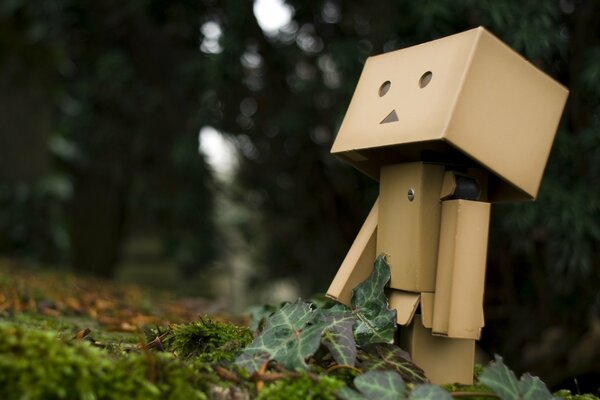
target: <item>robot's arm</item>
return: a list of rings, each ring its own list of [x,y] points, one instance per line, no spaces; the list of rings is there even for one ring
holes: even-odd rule
[[[351,306],[352,289],[367,278],[371,274],[376,256],[376,246],[379,206],[379,199],[377,199],[333,280],[327,292],[327,296],[346,305]],[[431,311],[433,307],[433,293],[420,294],[401,291],[388,288],[387,293],[390,307],[397,310],[398,323],[402,325],[409,324],[421,299],[422,313],[429,317],[427,326],[431,328]]]
[[[434,334],[456,338],[479,339],[480,331],[483,326],[483,299],[490,207],[490,203],[479,201],[480,196],[469,182],[460,182],[461,176],[449,171],[445,174],[442,192],[442,206],[439,244],[432,328]]]
[[[376,243],[379,207],[377,199],[340,267],[327,292],[327,296],[335,300],[350,306],[351,304],[352,289],[367,278],[371,273],[373,269],[373,263],[376,257]]]

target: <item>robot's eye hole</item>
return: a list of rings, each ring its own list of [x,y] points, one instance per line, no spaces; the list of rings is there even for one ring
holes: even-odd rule
[[[391,86],[391,82],[389,80],[384,82],[383,82],[379,88],[379,90],[378,92],[380,97],[382,97],[387,94]]]
[[[422,88],[426,87],[430,82],[432,79],[432,75],[433,75],[431,71],[427,71],[420,77],[419,82],[419,87]]]

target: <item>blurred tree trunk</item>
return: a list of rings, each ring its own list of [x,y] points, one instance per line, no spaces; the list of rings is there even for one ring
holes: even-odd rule
[[[568,68],[565,68],[566,76],[566,83],[570,91],[565,119],[568,123],[571,130],[576,134],[587,127],[598,103],[590,98],[590,88],[582,84],[582,77],[590,51],[600,45],[600,1],[584,1],[573,13],[567,21],[570,26],[570,32],[572,32],[572,38],[569,42],[569,57]]]
[[[72,263],[75,270],[93,275],[105,277],[112,277],[119,258],[121,245],[124,233],[124,224],[128,183],[125,178],[118,180],[106,175],[77,171],[74,180],[74,192],[71,215],[72,221],[71,235],[72,245]]]
[[[123,244],[127,238],[154,236],[161,238],[161,254],[172,258],[182,271],[191,273],[201,267],[213,257],[211,244],[214,236],[210,213],[212,209],[211,193],[207,183],[213,179],[197,149],[200,125],[195,116],[198,79],[202,71],[197,56],[197,20],[195,16],[183,25],[176,21],[168,22],[146,10],[122,14],[122,9],[109,1],[99,1],[81,18],[97,28],[88,31],[87,26],[80,27],[89,37],[77,58],[79,75],[72,77],[72,96],[86,105],[88,111],[75,118],[70,135],[83,157],[71,166],[74,177],[74,193],[72,213],[72,252],[74,269],[110,278],[118,267]],[[185,35],[173,30],[170,23],[184,29]],[[154,248],[148,256],[154,257]]]
[[[31,183],[44,176],[49,172],[50,162],[50,155],[48,149],[48,140],[52,132],[54,121],[52,117],[52,100],[48,88],[48,82],[28,69],[24,69],[20,62],[14,59],[0,66],[0,120],[2,124],[0,128],[0,180],[12,182]]]

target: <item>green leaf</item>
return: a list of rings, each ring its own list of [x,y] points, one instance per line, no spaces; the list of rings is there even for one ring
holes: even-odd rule
[[[535,400],[552,399],[554,398],[551,393],[548,389],[544,382],[541,381],[538,377],[530,375],[529,373],[526,373],[521,376],[519,383],[519,390],[521,398],[527,400]]]
[[[440,387],[435,385],[427,384],[422,384],[416,386],[412,391],[409,397],[409,400],[452,400],[452,396],[447,391]]]
[[[495,361],[490,363],[479,376],[479,382],[489,387],[503,400],[539,400],[552,399],[553,397],[543,382],[538,378],[525,373],[518,381],[515,375],[503,362],[502,358],[496,354]]]
[[[337,305],[329,309],[320,310],[319,320],[324,326],[321,342],[329,351],[337,364],[354,366],[356,361],[357,349],[352,330],[355,320],[352,314],[348,308],[342,305]]]
[[[254,332],[260,332],[264,326],[264,323],[268,317],[274,313],[277,309],[277,307],[273,305],[269,304],[263,305],[257,305],[249,307],[248,312],[250,315],[250,329]]]
[[[395,400],[405,397],[405,386],[401,377],[396,373],[392,371],[371,371],[354,378],[354,386],[369,400]]]
[[[271,359],[270,353],[265,352],[245,352],[236,358],[235,363],[240,368],[244,369],[250,373],[257,371],[267,362]]]
[[[502,400],[510,400],[519,398],[519,383],[514,373],[504,365],[501,357],[496,356],[496,362],[492,362],[488,367],[486,367],[479,377],[479,381],[483,384],[491,388],[495,393],[499,395]]]
[[[336,391],[336,396],[342,399],[343,400],[368,400],[368,399],[356,391],[348,387],[344,387]]]
[[[385,255],[381,254],[377,258],[374,265],[374,270],[368,278],[352,290],[352,311],[357,321],[354,327],[354,335],[357,342],[361,346],[373,343],[393,343],[396,327],[396,310],[389,310],[387,299],[384,293],[384,288],[390,279],[390,272],[389,267],[385,259]]]
[[[262,364],[267,354],[285,367],[291,369],[308,369],[304,360],[315,352],[319,346],[324,324],[309,325],[315,315],[309,304],[298,300],[297,302],[288,304],[275,313],[266,321],[264,329],[244,351],[241,356],[236,359],[236,364],[251,373],[255,372]]]
[[[392,370],[398,373],[405,381],[413,383],[424,383],[428,381],[423,370],[414,363],[408,353],[395,345],[380,343],[366,346],[359,356],[359,365],[361,369],[366,371],[377,370]]]
[[[338,364],[353,366],[356,362],[357,342],[362,346],[377,343],[393,343],[396,326],[396,311],[388,309],[384,289],[390,278],[390,272],[384,255],[380,255],[375,262],[373,273],[353,290],[353,310],[348,309],[345,305],[337,305],[328,309],[312,310],[311,305],[299,300],[295,303],[286,305],[269,317],[266,321],[263,330],[236,360],[236,364],[251,373],[256,372],[268,359],[274,359],[288,369],[307,369],[305,359],[315,353],[321,343],[328,349]],[[403,368],[397,368],[400,372]]]

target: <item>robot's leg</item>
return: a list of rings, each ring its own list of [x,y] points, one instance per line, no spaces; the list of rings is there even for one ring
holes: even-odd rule
[[[475,339],[456,339],[432,335],[431,329],[423,327],[422,315],[416,315],[412,322],[409,326],[399,328],[399,346],[410,353],[414,362],[425,371],[426,375],[432,383],[439,384],[451,383],[472,384],[473,380],[474,359],[475,353]]]

